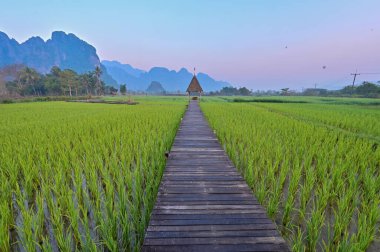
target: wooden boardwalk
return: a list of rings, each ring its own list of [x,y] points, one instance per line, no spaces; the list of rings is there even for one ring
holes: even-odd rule
[[[142,251],[281,251],[287,251],[288,247],[283,239],[279,234],[274,223],[267,217],[265,209],[260,205],[243,179],[225,153],[218,140],[205,119],[197,101],[191,101],[178,131],[168,159],[153,212],[145,236]]]

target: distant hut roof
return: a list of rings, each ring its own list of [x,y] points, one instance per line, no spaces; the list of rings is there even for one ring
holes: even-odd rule
[[[203,92],[203,90],[201,86],[200,85],[200,84],[195,75],[194,75],[186,91],[187,92]]]

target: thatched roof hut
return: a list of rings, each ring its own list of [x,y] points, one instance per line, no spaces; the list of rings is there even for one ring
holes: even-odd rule
[[[188,93],[202,93],[203,91],[203,90],[198,80],[195,75],[194,75],[186,91]]]

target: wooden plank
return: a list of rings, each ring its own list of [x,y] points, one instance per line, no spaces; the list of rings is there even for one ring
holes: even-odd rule
[[[278,235],[277,230],[250,230],[246,231],[246,230],[240,231],[242,230],[228,231],[212,231],[214,232],[206,231],[195,231],[191,232],[187,231],[174,231],[170,232],[166,231],[148,231],[144,237],[153,239],[162,238],[204,238],[211,237],[209,238],[218,237],[277,237]]]
[[[224,176],[225,177],[220,176],[216,177],[210,176],[191,176],[164,176],[163,179],[163,181],[185,181],[189,180],[196,181],[235,181],[237,182],[244,181],[243,179],[238,177],[234,177]]]
[[[164,245],[183,244],[183,245],[187,244],[191,245],[192,244],[216,244],[220,245],[225,244],[257,244],[264,243],[279,244],[283,243],[283,239],[279,237],[270,237],[225,237],[203,238],[181,238],[159,239],[145,239],[144,243],[147,245]]]
[[[274,223],[267,217],[266,210],[261,206],[244,180],[226,154],[204,117],[197,102],[191,101],[178,130],[166,163],[166,168],[160,184],[156,201],[146,233],[142,251],[261,251],[287,251],[288,247],[278,232]]]
[[[267,244],[263,243],[261,244],[256,244],[253,246],[250,244],[232,244],[234,245],[226,244],[221,245],[215,244],[199,245],[195,244],[189,245],[170,245],[172,246],[164,245],[144,245],[142,251],[173,252],[179,252],[177,251],[186,252],[212,251],[224,252],[247,251],[262,251],[260,252],[269,251],[273,252],[280,251],[286,251],[287,249],[284,244]]]
[[[231,181],[229,180],[238,181],[243,181],[243,179],[238,175],[214,175],[194,174],[187,175],[185,174],[165,174],[163,177],[164,180],[199,180],[218,181],[226,181],[224,180]]]
[[[175,187],[165,187],[160,189],[160,192],[164,193],[181,194],[188,194],[188,193],[190,189],[192,193],[215,194],[240,194],[241,192],[250,193],[251,191],[247,188],[238,188],[240,187],[234,188],[228,188],[230,187],[220,188],[217,187],[213,188],[206,188],[208,187],[200,188],[191,188],[187,187],[183,188]]]
[[[198,200],[190,201],[179,201],[163,199],[164,200],[157,200],[157,204],[158,203],[161,205],[171,205],[175,204],[190,205],[209,204],[229,205],[233,204],[234,205],[238,204],[245,205],[256,205],[260,204],[256,201],[248,200],[244,200],[216,201],[206,201],[208,200],[202,201],[196,201]]]
[[[250,194],[242,194],[244,195],[238,194],[180,194],[182,195],[175,194],[159,193],[157,201],[168,200],[174,201],[173,200],[182,202],[183,201],[227,201],[248,200],[252,200],[252,195]]]
[[[189,190],[196,189],[201,187],[210,188],[222,188],[220,189],[226,188],[245,189],[249,189],[249,188],[246,184],[242,183],[233,183],[229,184],[221,183],[204,183],[200,182],[202,183],[194,183],[178,184],[166,183],[161,185],[162,188],[184,188]]]
[[[163,225],[159,226],[148,226],[147,231],[214,231],[231,230],[235,231],[244,230],[261,230],[276,229],[276,226],[272,223],[263,223],[261,224],[243,224],[221,225],[190,225],[182,226],[184,225],[179,226],[173,225],[167,226]]]
[[[158,226],[163,225],[167,226],[170,225],[177,225],[175,226],[182,225],[226,225],[233,224],[231,225],[242,224],[265,224],[272,223],[272,221],[266,218],[259,218],[255,219],[199,219],[189,220],[185,219],[181,220],[156,220],[152,219],[150,222],[150,225],[154,226],[154,225]]]
[[[155,209],[162,210],[216,210],[221,209],[225,210],[230,209],[258,209],[262,210],[262,207],[259,205],[210,205],[203,205],[205,204],[199,205],[189,205],[191,206],[184,205],[180,204],[182,205],[175,205],[167,206],[157,205],[153,208]]]
[[[244,185],[248,187],[247,184],[244,183],[244,181],[239,182],[233,181],[206,181],[202,182],[196,181],[181,181],[180,183],[176,183],[168,181],[164,182],[161,182],[162,187],[163,186],[168,185],[185,185],[183,186],[195,185],[207,187],[208,186],[230,186],[237,185],[235,186]]]
[[[243,209],[245,210],[239,209],[231,209],[207,210],[201,209],[203,210],[188,210],[190,209],[183,210],[163,209],[157,209],[153,212],[156,214],[205,214],[219,214],[223,213],[228,214],[242,214],[246,213],[250,214],[259,213],[266,213],[266,211],[265,210],[255,209]],[[269,218],[268,221],[270,221]]]
[[[242,213],[236,214],[230,214],[223,213],[219,214],[215,214],[213,215],[205,214],[194,214],[190,215],[174,214],[153,214],[150,218],[157,220],[178,219],[210,219],[208,218],[215,219],[232,219],[253,218],[261,218],[266,217],[265,213],[245,214],[240,214]]]
[[[219,176],[226,175],[231,175],[238,176],[240,175],[236,173],[238,172],[226,170],[216,170],[210,171],[206,170],[194,171],[188,170],[184,171],[174,170],[167,170],[165,175],[169,176],[170,175],[188,175],[186,176],[195,175],[212,175],[210,176],[219,175]]]

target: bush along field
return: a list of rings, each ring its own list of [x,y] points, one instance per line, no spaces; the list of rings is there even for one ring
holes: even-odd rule
[[[266,207],[268,215],[277,223],[284,237],[294,251],[314,251],[318,250],[335,251],[364,251],[372,246],[377,232],[380,219],[380,157],[379,134],[380,122],[379,111],[370,107],[354,107],[350,110],[347,106],[327,105],[314,106],[307,104],[291,104],[235,103],[207,101],[201,104],[202,109],[228,154],[245,178],[259,201]],[[332,107],[324,113],[326,106]]]
[[[165,164],[165,151],[169,150],[181,118],[185,110],[185,102],[168,102],[152,104],[140,104],[135,106],[119,105],[50,102],[37,103],[0,105],[0,233],[0,251],[20,250],[25,251],[86,251],[103,250],[107,251],[139,250],[154,202]]]

